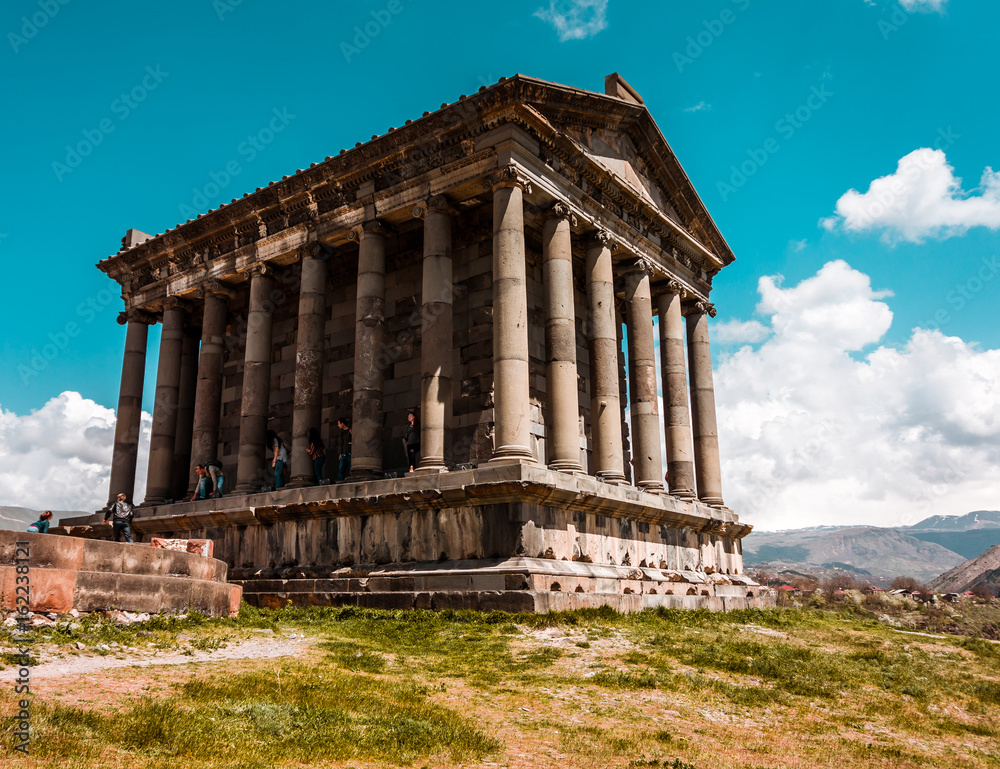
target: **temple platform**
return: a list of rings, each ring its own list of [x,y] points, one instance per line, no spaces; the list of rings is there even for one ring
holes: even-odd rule
[[[228,563],[230,579],[243,588],[245,601],[261,606],[350,604],[369,607],[543,611],[607,605],[626,612],[656,606],[726,609],[768,604],[769,592],[742,574],[741,538],[751,530],[730,511],[662,494],[653,494],[531,464],[509,464],[429,475],[299,488],[195,502],[137,508],[134,528],[143,537],[207,538],[216,541],[215,555]],[[96,523],[100,516],[61,521],[64,526]]]

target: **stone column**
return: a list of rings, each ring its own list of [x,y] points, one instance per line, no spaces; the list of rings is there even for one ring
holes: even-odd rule
[[[180,371],[174,458],[172,492],[171,496],[175,499],[183,499],[191,476],[190,467],[193,431],[193,425],[198,369],[199,341],[190,328],[184,333]]]
[[[590,336],[591,406],[592,448],[594,474],[603,481],[617,485],[624,481],[621,406],[618,371],[619,350],[616,320],[612,255],[613,240],[609,232],[601,231],[594,235],[587,248],[586,261],[586,287]]]
[[[173,497],[174,491],[172,486],[180,374],[183,346],[185,311],[181,302],[175,298],[168,298],[164,303],[163,320],[158,364],[146,491],[144,504],[159,504]]]
[[[630,410],[633,439],[634,482],[637,487],[650,492],[662,492],[664,488],[661,452],[661,439],[656,376],[655,353],[649,268],[641,260],[625,276],[631,399]]]
[[[493,266],[494,449],[491,463],[518,462],[535,463],[530,433],[531,415],[529,380],[529,356],[527,318],[526,271],[523,214],[523,193],[531,187],[514,166],[510,165],[500,171],[492,180],[493,196]]]
[[[219,431],[223,382],[223,366],[225,358],[225,339],[229,300],[233,297],[232,291],[214,281],[199,289],[198,295],[204,299],[201,345],[196,387],[193,432],[191,448],[192,464],[204,464],[218,457]],[[189,477],[188,497],[196,490],[193,471]]]
[[[352,433],[352,465],[348,480],[361,481],[383,477],[383,444],[384,422],[383,399],[384,370],[382,366],[385,332],[385,257],[387,226],[379,220],[372,220],[364,224],[360,233],[351,234],[360,238],[356,307],[355,352]]]
[[[658,299],[661,365],[664,391],[664,418],[667,443],[668,472],[670,494],[686,499],[695,499],[694,469],[688,400],[687,370],[684,341],[684,320],[681,307],[681,286],[672,280]]]
[[[326,287],[327,275],[326,254],[314,243],[302,253],[301,283],[298,314],[296,364],[294,389],[291,456],[291,487],[312,485],[317,482],[313,460],[307,452],[309,444],[308,432],[312,428],[320,429],[323,385],[323,374],[326,309]]]
[[[543,273],[546,320],[546,379],[548,410],[546,437],[548,467],[554,470],[570,472],[584,472],[580,457],[579,405],[576,348],[576,324],[570,228],[576,224],[576,218],[564,203],[555,203],[543,225]]]
[[[697,302],[687,316],[688,349],[691,377],[690,385],[694,430],[694,448],[698,498],[705,504],[720,507],[724,505],[721,489],[721,472],[715,408],[713,378],[709,342],[708,317],[716,313],[709,303]]]
[[[443,196],[435,196],[429,200],[424,215],[424,249],[422,265],[421,364],[420,463],[414,474],[422,474],[448,471],[445,461],[446,431],[452,415],[453,323],[452,216],[454,211]]]
[[[108,507],[115,502],[119,493],[124,493],[129,501],[133,502],[139,441],[141,426],[142,400],[149,324],[155,322],[152,317],[141,312],[133,311],[118,315],[118,324],[127,324],[115,433],[115,437],[110,478]]]
[[[269,403],[273,308],[271,297],[273,289],[273,267],[258,263],[251,270],[250,300],[247,323],[242,393],[236,492],[251,492],[264,485],[265,439]]]

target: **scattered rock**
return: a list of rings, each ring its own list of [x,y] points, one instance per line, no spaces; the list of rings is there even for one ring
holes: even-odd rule
[[[76,649],[81,650],[85,650],[87,647],[81,642],[77,641],[74,645]]]
[[[255,628],[250,632],[266,635],[273,635],[274,631],[271,629],[266,629]]]
[[[155,636],[154,632],[148,631],[138,631],[134,634],[138,637],[149,638]]]
[[[183,642],[190,641],[191,637],[185,634],[181,634],[177,636],[176,640],[179,642]]]

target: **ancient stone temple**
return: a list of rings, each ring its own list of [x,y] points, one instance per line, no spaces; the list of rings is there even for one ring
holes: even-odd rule
[[[153,237],[130,229],[119,252],[98,265],[123,288],[126,341],[109,498],[134,491],[148,326],[162,323],[146,494],[134,525],[143,536],[211,538],[251,603],[349,603],[367,606],[539,610],[608,604],[624,610],[658,605],[733,608],[767,600],[742,572],[740,539],[751,530],[723,502],[709,343],[712,280],[733,255],[637,93],[613,74],[600,94],[520,76],[508,78]],[[228,489],[224,498],[192,502],[193,465],[221,459]],[[288,445],[290,481],[278,491],[265,435],[271,429]],[[352,423],[352,462],[347,480],[336,484],[338,427],[340,417]],[[411,472],[403,439],[410,411],[418,415],[419,460]],[[313,427],[329,447],[322,479],[317,479],[307,445]],[[660,414],[657,369],[664,385]]]

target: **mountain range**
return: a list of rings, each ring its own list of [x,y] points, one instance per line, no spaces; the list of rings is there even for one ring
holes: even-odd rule
[[[985,587],[995,594],[1000,588],[1000,545],[995,545],[978,557],[963,563],[950,570],[928,584],[930,589],[940,592],[964,592],[981,585]]]
[[[976,511],[960,516],[931,516],[911,526],[891,528],[867,526],[829,526],[773,532],[753,532],[743,540],[744,560],[748,567],[763,566],[804,571],[817,568],[836,569],[874,578],[891,578],[897,576],[911,576],[921,581],[926,581],[981,555],[991,547],[1000,543],[1000,511]]]

